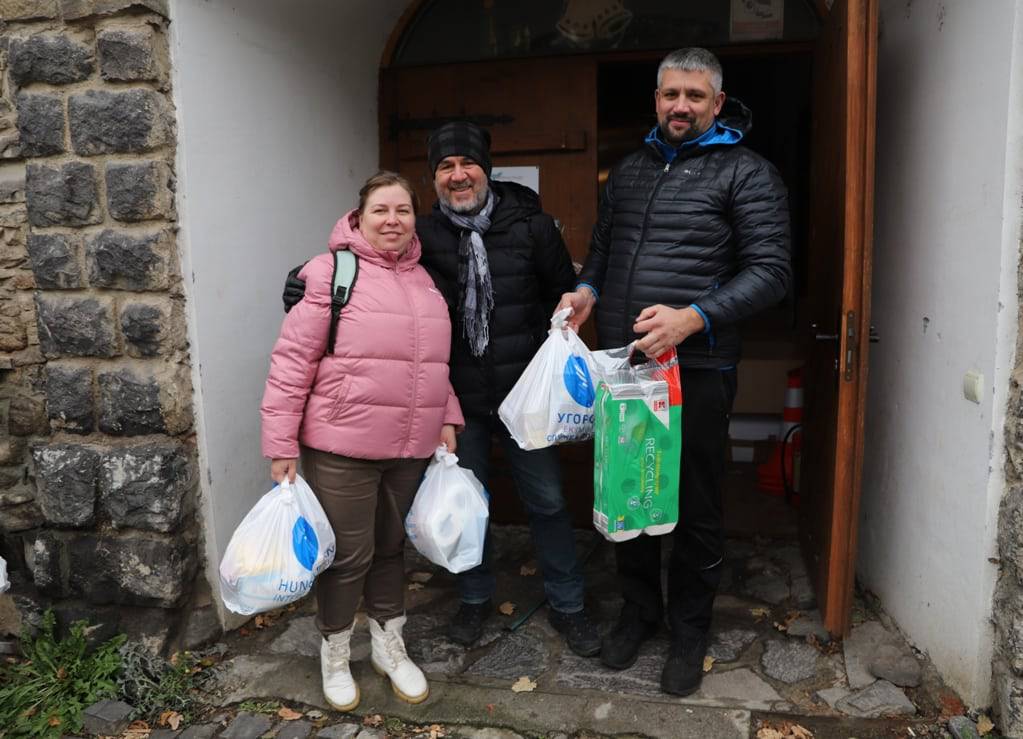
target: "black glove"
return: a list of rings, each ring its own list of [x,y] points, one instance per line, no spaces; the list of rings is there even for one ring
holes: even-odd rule
[[[289,312],[291,308],[302,300],[304,296],[306,286],[305,281],[298,276],[305,263],[290,270],[285,282],[282,298],[284,305],[284,312]]]

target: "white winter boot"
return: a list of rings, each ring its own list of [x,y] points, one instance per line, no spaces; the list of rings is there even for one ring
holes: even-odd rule
[[[350,671],[350,641],[354,625],[345,631],[334,633],[322,640],[320,654],[323,691],[328,704],[338,711],[351,711],[358,705],[360,698],[359,689]]]
[[[382,627],[374,618],[368,618],[371,637],[371,664],[377,672],[388,677],[397,696],[410,703],[420,703],[429,696],[429,688],[424,674],[408,657],[402,635],[402,630],[407,618],[402,616],[387,621]]]

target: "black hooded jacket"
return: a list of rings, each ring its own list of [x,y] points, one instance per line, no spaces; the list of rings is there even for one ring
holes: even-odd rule
[[[600,348],[622,346],[637,338],[631,328],[642,309],[656,303],[679,309],[696,303],[710,321],[710,332],[690,336],[678,348],[681,368],[723,368],[735,365],[741,355],[737,322],[783,299],[791,282],[789,218],[786,189],[776,169],[767,160],[734,141],[751,128],[750,112],[736,100],[729,100],[718,121],[734,131],[717,144],[685,146],[670,165],[655,142],[624,158],[611,171],[601,201],[588,258],[579,279],[596,287],[600,294],[595,310]]]
[[[421,264],[430,271],[449,304],[452,318],[452,347],[450,361],[450,379],[465,416],[486,416],[496,411],[546,337],[552,312],[562,294],[574,288],[575,276],[570,257],[552,217],[541,211],[539,198],[532,190],[514,183],[490,182],[499,201],[491,217],[492,227],[483,235],[492,283],[494,306],[489,322],[489,343],[483,357],[474,357],[465,338],[458,310],[460,288],[458,280],[460,230],[435,205],[430,213],[419,217],[416,228],[422,244]]]

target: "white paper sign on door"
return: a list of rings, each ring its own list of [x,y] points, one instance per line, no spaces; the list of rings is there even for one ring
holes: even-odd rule
[[[509,182],[515,182],[531,189],[539,195],[539,166],[505,166],[503,167],[492,167],[491,178],[493,180]]]

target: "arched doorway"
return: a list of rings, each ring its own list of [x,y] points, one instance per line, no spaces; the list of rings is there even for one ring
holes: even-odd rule
[[[791,192],[796,283],[792,298],[743,327],[747,350],[739,385],[761,391],[737,398],[737,411],[747,407],[752,417],[781,403],[783,390],[770,383],[792,365],[806,364],[807,414],[798,528],[827,628],[838,635],[847,631],[853,579],[862,441],[869,309],[876,18],[876,0],[718,0],[714,2],[665,3],[652,0],[567,0],[563,3],[427,0],[412,4],[393,34],[381,64],[380,162],[411,176],[426,203],[435,200],[425,164],[425,139],[429,130],[449,119],[472,119],[492,131],[494,167],[535,182],[546,210],[558,219],[574,261],[584,261],[603,176],[616,159],[638,147],[654,122],[652,98],[657,63],[666,51],[685,45],[707,45],[723,59],[726,92],[751,105],[756,125],[747,143],[777,165]],[[587,520],[592,497],[592,457],[588,445],[562,447],[567,493],[580,522]],[[494,502],[496,519],[514,513]]]

